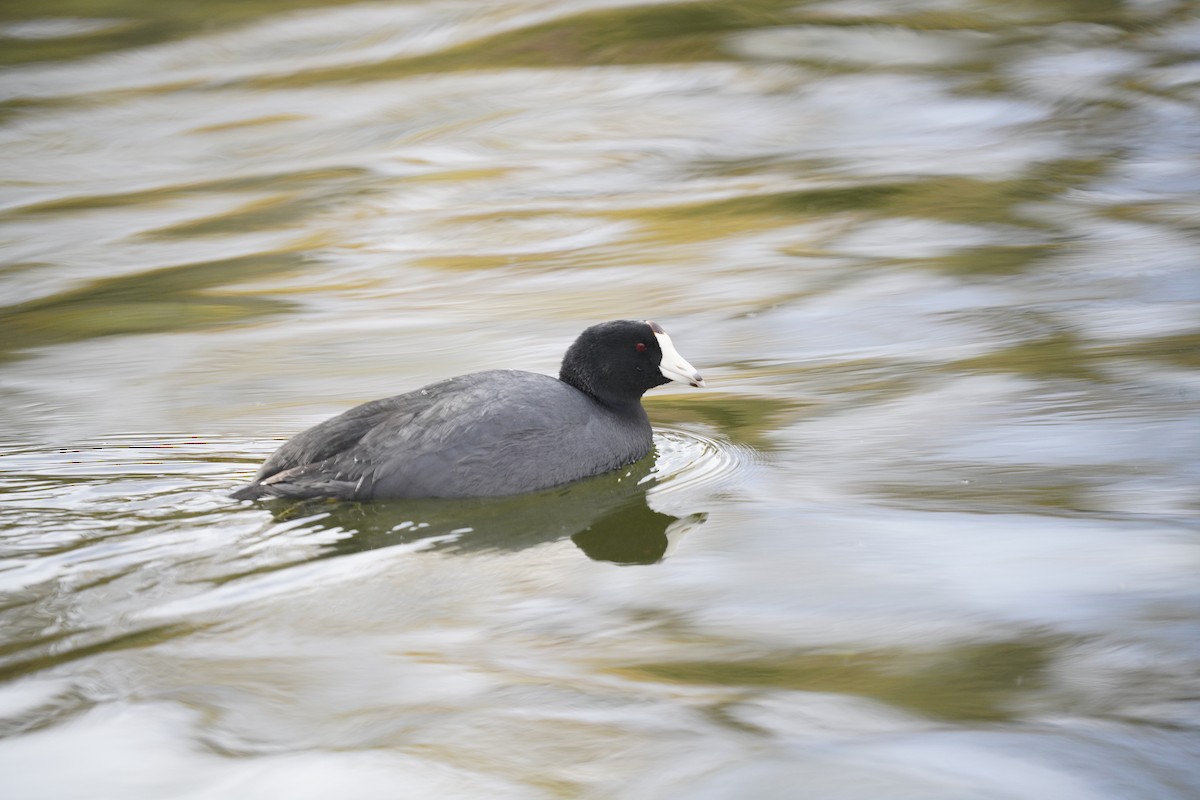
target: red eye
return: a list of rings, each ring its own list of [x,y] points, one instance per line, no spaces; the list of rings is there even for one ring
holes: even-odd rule
[[[646,352],[647,348],[646,344],[640,342],[635,345],[635,349],[639,352]]]

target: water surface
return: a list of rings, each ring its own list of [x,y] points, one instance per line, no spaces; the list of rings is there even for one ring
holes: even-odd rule
[[[1200,794],[1200,275],[1197,266],[1200,9],[1190,1],[1012,3],[975,0],[690,3],[502,2],[141,4],[55,0],[0,11],[0,795],[19,798],[440,797],[497,798],[1190,798]],[[567,344],[587,325],[610,318],[657,319],[710,388],[663,387],[647,397],[657,452],[626,470],[527,497],[463,503],[252,504],[227,499],[285,437],[357,403],[472,370],[506,367],[553,373]]]

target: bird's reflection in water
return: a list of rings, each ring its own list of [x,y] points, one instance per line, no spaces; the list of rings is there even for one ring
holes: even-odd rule
[[[678,517],[653,510],[646,495],[655,482],[651,474],[656,460],[653,454],[621,470],[540,492],[499,498],[401,500],[364,503],[309,501],[294,503],[276,501],[269,504],[280,522],[314,514],[324,515],[305,526],[311,529],[338,529],[347,535],[330,544],[325,556],[345,554],[402,544],[426,542],[429,548],[449,552],[517,551],[568,538],[591,559],[622,565],[657,563],[664,558],[672,541],[703,522],[707,515],[699,513]]]

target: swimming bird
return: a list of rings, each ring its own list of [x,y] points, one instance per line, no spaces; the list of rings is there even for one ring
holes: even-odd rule
[[[394,498],[456,498],[512,495],[539,490],[620,468],[646,456],[652,447],[652,429],[640,399],[647,390],[674,381],[703,388],[703,377],[677,351],[664,329],[654,321],[620,320],[589,326],[566,351],[558,377],[515,370],[491,370],[450,378],[407,393],[362,404],[294,436],[269,457],[250,484],[233,493],[235,499],[322,497],[359,500]]]

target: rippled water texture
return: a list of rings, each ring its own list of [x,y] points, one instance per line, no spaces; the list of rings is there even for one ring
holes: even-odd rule
[[[624,0],[380,3],[44,1],[0,8],[0,798],[81,798],[829,798],[833,800],[1190,800],[1200,795],[1200,64],[1200,4],[1189,0],[856,0],[638,4]],[[504,366],[553,373],[566,346],[585,325],[615,317],[659,320],[710,388],[665,387],[647,396],[657,453],[623,471],[531,496],[472,502],[252,504],[227,499],[283,438],[354,404],[464,372]]]

